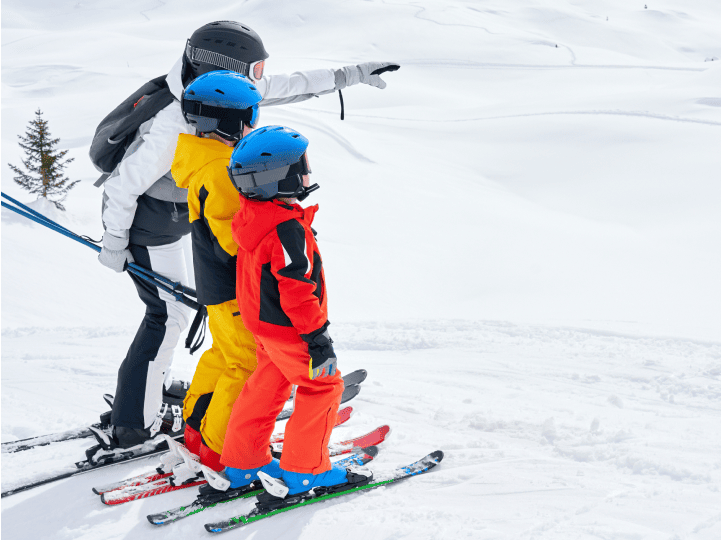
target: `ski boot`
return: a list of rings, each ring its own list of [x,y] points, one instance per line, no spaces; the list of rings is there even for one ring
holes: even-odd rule
[[[197,501],[204,506],[210,506],[214,504],[228,500],[234,499],[240,496],[262,489],[262,485],[256,474],[255,479],[245,479],[246,474],[240,473],[241,479],[232,483],[226,474],[227,470],[223,472],[207,472],[211,469],[203,466],[204,475],[208,483],[204,485],[200,486]],[[231,487],[232,484],[237,484],[237,487]],[[241,471],[238,469],[233,469],[233,471]],[[235,477],[235,472],[230,474]],[[250,471],[257,470],[252,468]]]
[[[163,399],[163,403],[166,403],[171,406],[176,405],[183,407],[185,397],[190,384],[189,382],[176,379],[175,378],[167,388],[164,384],[162,393]],[[103,394],[104,401],[112,408],[114,403],[114,394]]]
[[[225,474],[231,482],[230,488],[236,488],[246,486],[252,482],[258,480],[258,472],[262,472],[272,477],[276,477],[282,474],[278,460],[273,458],[269,463],[262,467],[250,469],[240,469],[228,467],[225,468]]]
[[[319,496],[338,492],[365,485],[372,481],[373,475],[371,471],[363,467],[348,467],[347,469],[334,465],[329,471],[316,475],[291,472],[281,469],[280,478],[274,478],[261,471],[258,475],[266,491],[258,495],[256,506],[261,512],[267,512],[300,503],[304,500],[311,499]]]
[[[182,408],[190,383],[187,381],[183,381],[178,379],[174,379],[169,386],[163,386],[163,402],[172,405],[178,405]]]
[[[199,431],[193,428],[190,424],[186,423],[184,429],[184,444],[188,451],[197,456],[201,455],[200,454],[200,449],[202,441],[202,437]]]
[[[226,467],[222,472],[214,471],[203,465],[203,471],[209,484],[199,487],[199,498],[203,498],[215,502],[229,498],[233,498],[245,493],[258,490],[263,488],[258,476],[259,472],[264,472],[275,475],[279,475],[281,471],[277,459],[273,459],[268,464],[262,467],[249,469],[241,469]]]
[[[166,402],[158,412],[154,422],[150,428],[132,428],[121,426],[114,426],[108,431],[90,426],[89,430],[97,440],[98,444],[86,450],[85,454],[88,462],[95,464],[113,459],[113,453],[118,455],[132,453],[145,445],[152,447],[164,441],[160,438],[156,439],[156,434],[167,434],[174,438],[180,437],[183,433],[184,424],[182,417],[182,408],[174,404],[171,409],[172,415],[168,415],[168,406]]]

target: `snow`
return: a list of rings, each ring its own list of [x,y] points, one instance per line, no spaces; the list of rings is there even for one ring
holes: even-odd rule
[[[82,180],[68,197],[64,214],[39,200],[32,207],[78,233],[101,238],[100,195],[86,151],[98,120],[136,87],[171,68],[191,31],[208,20],[241,19],[260,33],[271,56],[266,68],[270,74],[378,60],[400,61],[402,70],[384,75],[388,88],[353,87],[344,92],[347,119],[340,121],[338,97],[331,95],[292,106],[262,109],[261,124],[287,124],[309,137],[313,179],[323,187],[306,202],[322,206],[316,222],[328,280],[332,332],[343,372],[364,368],[369,372],[349,422],[334,431],[334,441],[356,436],[387,422],[393,429],[372,466],[384,472],[440,448],[447,457],[434,472],[387,488],[293,512],[227,535],[241,538],[715,539],[721,537],[721,251],[719,148],[721,141],[721,76],[718,2],[665,0],[636,4],[615,0],[412,1],[227,2],[200,6],[187,0],[2,1],[2,191],[28,204],[6,165],[23,159],[17,140],[38,107],[74,162],[67,168],[71,178]],[[129,280],[98,265],[92,250],[2,209],[2,441],[9,441],[89,424],[105,409],[100,395],[114,392],[115,374],[144,311]],[[231,503],[163,528],[152,528],[144,516],[190,501],[192,489],[105,508],[89,488],[143,472],[156,463],[150,459],[89,473],[2,499],[2,536],[20,539],[196,538],[205,533],[202,524],[244,511],[251,502]],[[82,459],[88,440],[2,456],[2,487]],[[189,380],[198,358],[177,350],[174,375]]]

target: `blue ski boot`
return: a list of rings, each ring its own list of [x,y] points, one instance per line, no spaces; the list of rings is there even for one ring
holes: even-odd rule
[[[247,486],[251,483],[259,480],[257,472],[261,471],[272,477],[280,477],[282,473],[278,459],[273,458],[268,464],[262,467],[250,469],[240,469],[229,467],[224,468],[225,475],[231,483],[230,489],[235,489]]]
[[[335,466],[328,471],[317,475],[299,473],[282,470],[281,478],[288,488],[288,495],[293,495],[305,492],[317,487],[329,487],[348,483],[347,476],[347,469]]]
[[[370,470],[359,467],[351,467],[347,469],[334,465],[329,471],[316,475],[291,472],[281,469],[281,477],[269,478],[263,474],[261,480],[267,492],[258,494],[256,506],[261,512],[267,512],[296,504],[306,499],[311,499],[319,496],[342,491],[365,485],[372,481],[373,475]]]
[[[268,464],[262,467],[249,469],[241,469],[229,467],[225,468],[222,473],[216,473],[207,467],[204,471],[208,483],[199,488],[199,499],[205,503],[218,502],[232,498],[242,494],[257,490],[262,488],[261,482],[258,476],[258,472],[262,471],[270,475],[276,476],[280,477],[281,471],[278,460],[274,458]],[[221,481],[215,481],[210,475],[218,475]],[[223,482],[230,482],[229,487],[222,486]]]

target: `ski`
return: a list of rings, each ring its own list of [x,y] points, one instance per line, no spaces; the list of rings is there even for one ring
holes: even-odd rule
[[[168,451],[167,443],[159,437],[148,441],[142,445],[128,449],[111,452],[100,450],[96,453],[97,461],[84,460],[75,463],[75,469],[51,475],[36,481],[12,487],[2,492],[1,497],[5,497],[60,480],[106,467],[128,462],[163,453]],[[182,436],[178,439],[182,442]]]
[[[364,382],[367,377],[367,371],[363,369],[359,369],[361,370],[356,370],[346,375],[343,375],[342,378],[344,382],[344,387],[354,386],[359,385]],[[290,396],[287,401],[289,402],[293,400],[295,393],[297,387],[294,386]]]
[[[152,514],[147,516],[148,521],[154,525],[165,525],[193,515],[220,504],[255,496],[264,491],[260,482],[254,482],[249,488],[232,490],[211,495],[200,495],[190,504],[160,513]],[[362,449],[350,456],[333,464],[340,466],[364,465],[370,462],[378,454],[378,449],[373,446],[368,448]]]
[[[135,486],[139,486],[160,480],[172,476],[173,472],[163,472],[162,468],[158,467],[151,472],[146,473],[124,480],[103,486],[92,488],[93,492],[99,495],[113,491],[127,488]],[[352,407],[346,407],[338,411],[336,423],[334,427],[341,425],[349,420],[353,411]],[[279,433],[271,439],[271,443],[281,443],[284,439],[284,433]]]
[[[364,382],[367,377],[367,371],[363,369],[359,369],[352,372],[346,375],[342,376],[344,383],[346,387],[355,385],[359,385]]]
[[[93,436],[88,427],[80,427],[56,433],[36,436],[14,441],[5,442],[0,444],[0,452],[5,453],[12,453],[29,450],[38,446],[44,446],[54,443],[83,438],[88,438]],[[187,390],[186,383],[176,380],[164,393],[166,401],[174,403],[182,402],[183,390]],[[364,381],[367,376],[367,371],[361,369],[353,372],[343,377],[346,388],[358,385]],[[104,431],[110,427],[110,410],[100,416],[101,421],[90,426]],[[357,395],[359,389],[349,391],[348,395],[344,394],[342,403],[344,403]],[[103,398],[111,407],[114,399],[112,394],[104,394]],[[292,408],[287,411],[283,411],[278,419],[283,420],[288,418],[292,412]]]
[[[304,494],[289,496],[284,499],[279,499],[286,504],[280,508],[269,510],[262,510],[257,507],[246,514],[234,517],[227,520],[204,525],[207,531],[213,533],[218,533],[245,526],[290,510],[303,507],[349,494],[366,491],[391,484],[429,471],[441,462],[443,458],[443,452],[438,450],[407,466],[398,468],[390,473],[372,481],[367,484],[336,491],[326,488],[316,488]]]
[[[358,395],[361,387],[357,385],[346,386],[341,397],[341,404],[345,403],[349,401]],[[289,419],[294,409],[292,406],[280,412],[276,420],[277,421]]]
[[[57,442],[92,437],[92,433],[88,427],[81,427],[57,433],[32,437],[19,440],[2,443],[1,450],[2,454],[19,452],[31,449],[40,446],[45,446]],[[97,423],[92,424],[92,427],[104,430],[110,428],[110,410],[101,416],[101,421]]]
[[[346,441],[335,443],[330,442],[329,447],[330,454],[335,456],[353,452],[355,449],[378,445],[382,443],[390,432],[390,426],[384,425],[362,436]],[[280,458],[282,451],[282,443],[271,444],[271,452],[274,457]]]

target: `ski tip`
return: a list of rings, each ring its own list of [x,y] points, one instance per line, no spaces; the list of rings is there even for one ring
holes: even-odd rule
[[[368,456],[372,458],[376,457],[379,451],[378,447],[374,445],[375,446],[371,446],[364,448],[362,448],[362,451]]]
[[[359,385],[363,382],[364,382],[367,377],[367,371],[364,369],[360,369],[356,370],[350,374],[353,378],[354,382],[354,384]]]
[[[352,415],[353,413],[353,409],[350,405],[339,410],[337,414],[338,418],[344,422],[348,420]]]
[[[207,532],[214,533],[222,532],[223,529],[217,524],[211,523],[209,523],[204,525],[205,528]]]
[[[381,436],[381,440],[384,441],[386,437],[390,434],[391,430],[390,426],[386,425],[379,427],[377,430]]]
[[[107,501],[106,500],[104,492],[103,494],[100,494],[100,499],[103,504],[109,505],[111,504]]]
[[[436,464],[440,463],[443,460],[444,456],[444,452],[440,450],[436,450],[427,456],[428,460],[435,463]]]
[[[344,403],[356,397],[360,393],[361,387],[356,384],[345,387],[341,397],[341,403]]]
[[[93,487],[92,490],[96,495],[101,495],[105,492],[103,491],[99,491],[98,488]]]

